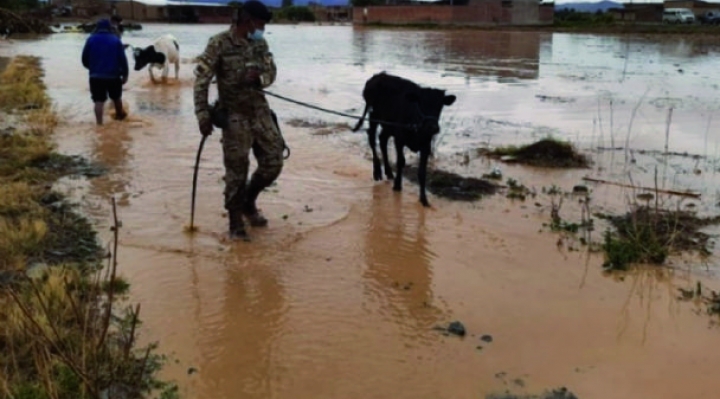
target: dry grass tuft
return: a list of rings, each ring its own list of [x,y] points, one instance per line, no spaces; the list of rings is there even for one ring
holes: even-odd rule
[[[50,101],[46,94],[46,88],[42,80],[43,74],[39,58],[27,56],[19,56],[14,59],[0,76],[0,109],[7,110],[11,110],[18,109],[22,110],[33,109],[42,109],[48,107]]]

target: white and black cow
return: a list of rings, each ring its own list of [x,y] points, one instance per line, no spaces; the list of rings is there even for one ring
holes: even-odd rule
[[[143,48],[132,47],[135,63],[134,70],[139,71],[147,65],[150,77],[153,82],[156,82],[153,73],[153,68],[162,69],[162,79],[166,81],[169,71],[169,66],[171,63],[175,65],[175,78],[179,79],[179,64],[180,60],[179,53],[179,45],[177,40],[173,35],[167,34],[156,39],[151,46]]]
[[[370,111],[369,119],[368,138],[373,156],[373,176],[375,180],[382,180],[381,164],[376,152],[376,132],[379,123],[382,127],[379,138],[385,174],[388,179],[394,179],[393,190],[402,191],[402,175],[405,164],[404,147],[408,147],[412,151],[420,154],[418,173],[418,179],[420,187],[420,201],[425,207],[430,206],[426,194],[427,161],[430,154],[433,137],[440,132],[439,121],[443,107],[452,105],[457,97],[453,95],[446,95],[445,90],[422,87],[409,80],[382,72],[372,76],[366,83],[362,94],[366,104],[362,117],[352,131],[360,130],[366,115]],[[387,155],[387,144],[390,137],[394,138],[397,157],[397,173],[394,177]]]

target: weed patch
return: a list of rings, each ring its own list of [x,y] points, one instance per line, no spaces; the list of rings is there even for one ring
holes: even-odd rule
[[[545,392],[539,395],[519,395],[513,394],[508,392],[500,394],[490,394],[486,396],[486,399],[578,399],[576,395],[575,395],[566,388],[562,387]]]
[[[508,191],[505,197],[510,199],[515,200],[525,201],[528,196],[535,198],[536,193],[531,190],[524,185],[520,183],[516,180],[512,178],[508,178],[506,182],[508,187]]]
[[[604,236],[603,247],[606,255],[605,268],[615,270],[626,270],[629,265],[636,263],[663,264],[669,255],[674,252],[694,251],[704,255],[709,255],[708,244],[710,236],[700,231],[705,226],[720,223],[720,217],[706,218],[701,218],[690,212],[677,210],[675,211],[659,209],[646,206],[639,206],[623,215],[615,216],[596,214],[598,218],[609,220],[615,231],[607,231]]]
[[[295,118],[288,121],[287,124],[294,127],[303,128],[308,128],[313,130],[312,133],[314,135],[329,135],[337,133],[351,130],[351,126],[346,123],[335,123],[331,124],[323,121],[316,121],[314,122],[297,118]]]
[[[500,187],[496,184],[486,180],[463,176],[449,172],[440,170],[432,170],[428,169],[427,173],[426,182],[427,190],[437,196],[460,201],[474,201],[479,199],[486,195],[494,194]],[[418,183],[418,167],[407,164],[403,170],[403,176],[414,183]]]
[[[516,147],[518,146],[501,147],[487,153],[487,155],[509,162],[516,162],[533,166],[560,168],[587,168],[590,164],[589,159],[584,155],[580,153],[569,143],[550,138],[546,138],[532,144]]]
[[[42,80],[43,74],[40,64],[39,57],[19,56],[9,63],[0,77],[0,109],[8,111],[17,109],[21,110],[38,109],[48,108],[49,103],[49,99],[46,94],[46,89]]]

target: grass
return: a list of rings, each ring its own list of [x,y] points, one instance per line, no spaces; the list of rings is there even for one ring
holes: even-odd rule
[[[46,88],[42,80],[43,74],[42,69],[38,58],[26,56],[18,56],[8,65],[0,78],[0,110],[48,109],[49,103],[49,99],[46,94]]]
[[[626,270],[629,265],[638,263],[659,265],[664,263],[669,255],[674,252],[694,251],[704,255],[709,255],[708,244],[710,236],[700,231],[703,227],[720,222],[720,218],[701,218],[691,212],[679,210],[669,210],[648,206],[638,206],[621,216],[611,216],[599,214],[595,215],[608,221],[614,226],[614,231],[607,231],[604,236],[603,247],[606,255],[605,268],[615,270]]]
[[[488,156],[507,160],[533,166],[559,168],[587,168],[590,164],[590,160],[584,155],[578,152],[572,144],[552,138],[545,138],[529,145],[500,147],[486,153]]]
[[[77,399],[109,397],[145,398],[156,392],[166,399],[178,396],[175,386],[159,380],[156,376],[166,359],[156,352],[156,345],[139,348],[136,341],[140,306],[130,307],[123,302],[130,286],[117,274],[117,233],[119,225],[115,214],[115,242],[109,253],[101,248],[91,224],[60,194],[50,188],[59,177],[71,174],[93,175],[99,172],[82,159],[56,154],[50,138],[58,120],[45,93],[39,60],[31,57],[16,57],[0,76],[0,115],[13,114],[18,123],[15,130],[0,136],[0,371],[0,398],[33,399]]]

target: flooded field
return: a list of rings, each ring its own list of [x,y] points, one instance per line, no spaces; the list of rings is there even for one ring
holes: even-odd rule
[[[150,24],[123,37],[124,42],[143,47],[161,33],[172,33],[180,40],[180,80],[152,85],[145,70],[131,74],[123,99],[130,111],[129,120],[96,127],[80,54],[86,35],[59,34],[38,40],[0,42],[0,58],[20,54],[41,55],[50,92],[62,120],[55,137],[62,152],[84,155],[109,167],[111,173],[91,180],[66,180],[62,184],[97,223],[103,239],[109,239],[110,197],[117,198],[121,222],[120,267],[132,284],[131,300],[142,303],[143,340],[156,341],[178,361],[167,366],[167,375],[178,381],[185,398],[501,398],[503,393],[533,395],[564,386],[581,399],[717,398],[720,360],[710,349],[720,344],[720,331],[701,305],[678,300],[678,288],[693,288],[698,280],[709,289],[719,290],[717,253],[703,260],[674,257],[667,267],[639,270],[609,277],[602,273],[603,256],[576,250],[541,227],[549,221],[553,199],[541,190],[556,185],[565,191],[584,183],[592,189],[593,211],[622,211],[641,189],[583,182],[585,176],[615,183],[696,192],[700,197],[679,202],[676,195],[662,199],[669,206],[692,207],[709,216],[718,214],[718,87],[715,74],[720,44],[694,38],[457,31],[389,31],[327,26],[268,26],[267,37],[280,71],[271,92],[356,116],[363,109],[362,86],[371,75],[384,70],[455,94],[458,101],[444,111],[432,166],[475,178],[499,168],[505,185],[509,177],[537,191],[537,196],[516,202],[497,194],[474,202],[455,202],[431,195],[432,210],[419,206],[416,185],[406,181],[403,194],[393,193],[389,182],[373,182],[366,136],[343,127],[356,121],[270,98],[292,153],[278,182],[260,197],[259,205],[271,221],[268,229],[251,231],[253,243],[228,242],[222,202],[222,160],[218,131],[207,141],[201,160],[195,221],[201,230],[192,236],[183,232],[189,218],[193,164],[200,138],[192,107],[193,59],[222,25],[190,26]],[[525,167],[483,157],[477,149],[533,142],[549,135],[571,141],[593,159],[591,168],[554,170]],[[436,329],[460,320],[468,333],[462,338]],[[579,204],[571,200],[560,210],[565,218],[579,219]]]

